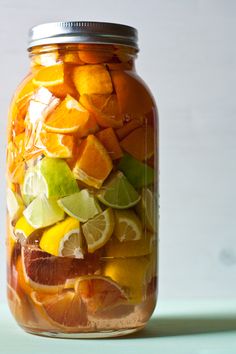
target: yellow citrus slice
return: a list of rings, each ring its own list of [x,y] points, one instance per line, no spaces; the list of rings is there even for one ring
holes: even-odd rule
[[[133,210],[116,210],[114,211],[115,219],[115,223],[114,234],[121,242],[126,241],[132,241],[140,240],[142,236],[142,226],[141,222]]]
[[[70,217],[63,221],[58,223],[45,231],[44,232],[40,241],[40,248],[44,251],[50,254],[57,256],[70,257],[79,258],[83,258],[83,240],[80,229],[80,222],[74,218]]]
[[[148,257],[144,257],[124,258],[109,260],[105,263],[104,275],[111,278],[111,279],[119,284],[126,292],[129,298],[129,302],[133,304],[137,304],[142,302],[144,298],[144,292],[146,285],[146,280],[147,272],[150,261]]]
[[[68,94],[64,100],[61,103],[49,116],[46,120],[43,126],[49,132],[68,134],[78,132],[78,134],[84,130],[84,125],[88,124],[89,118],[89,113],[79,102],[69,95]]]
[[[87,243],[88,249],[89,252],[92,253],[98,249],[105,245],[110,238],[113,232],[114,228],[114,217],[112,209],[109,208],[95,217],[86,222],[82,227],[83,233],[85,237]]]
[[[34,228],[29,224],[24,216],[21,216],[16,223],[14,230],[14,233],[17,238],[17,239],[22,240],[26,239],[34,230],[35,232],[35,228]]]

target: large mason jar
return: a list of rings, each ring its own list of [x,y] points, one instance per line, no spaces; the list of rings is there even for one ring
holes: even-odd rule
[[[8,261],[8,300],[11,311],[17,322],[25,331],[41,335],[74,338],[119,336],[142,329],[150,318],[156,303],[157,268],[158,218],[158,149],[157,136],[158,126],[156,105],[149,90],[135,70],[135,61],[138,52],[137,41],[137,31],[131,27],[117,24],[86,22],[65,22],[39,25],[31,29],[28,49],[31,66],[29,73],[17,89],[10,106],[7,141],[7,239]]]

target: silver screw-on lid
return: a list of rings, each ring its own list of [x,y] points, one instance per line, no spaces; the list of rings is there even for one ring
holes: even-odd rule
[[[130,26],[112,23],[96,22],[75,22],[58,22],[41,24],[31,28],[29,32],[29,39],[28,48],[31,48],[35,46],[48,44],[71,43],[87,43],[120,44],[132,47],[138,49],[137,43],[138,39],[137,30]]]

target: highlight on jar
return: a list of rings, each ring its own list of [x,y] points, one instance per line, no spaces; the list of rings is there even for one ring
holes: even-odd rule
[[[72,44],[44,45],[30,49],[31,71],[18,88],[13,98],[9,113],[7,155],[7,241],[8,263],[8,300],[11,311],[19,325],[29,332],[46,335],[54,333],[73,335],[103,332],[112,336],[117,332],[123,334],[143,328],[155,308],[157,280],[158,200],[157,118],[155,104],[149,91],[133,69],[136,50],[121,45],[76,43]]]

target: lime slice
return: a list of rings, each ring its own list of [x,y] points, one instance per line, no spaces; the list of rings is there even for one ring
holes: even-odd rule
[[[18,194],[13,192],[9,187],[7,190],[7,209],[11,220],[14,220],[18,218],[21,214],[23,212],[24,206],[23,202],[21,198]]]
[[[96,199],[87,189],[84,189],[79,192],[71,195],[70,195],[59,200],[58,201],[59,206],[69,215],[77,219],[82,222],[86,222],[89,219],[100,213],[102,211]]]
[[[77,183],[69,167],[65,161],[61,159],[57,159],[45,157],[34,167],[29,169],[26,174],[24,180],[22,192],[28,201],[32,201],[35,197],[45,195],[49,198],[53,197],[57,198],[65,196],[79,191]]]
[[[40,248],[46,252],[53,255],[58,256],[70,257],[77,258],[83,258],[83,240],[80,229],[80,225],[79,221],[69,216],[67,219],[53,226],[44,232],[40,241]]]
[[[140,199],[140,197],[137,192],[129,182],[122,172],[118,171],[103,185],[102,189],[98,192],[97,196],[100,201],[107,206],[119,209],[124,209],[129,208],[137,204]]]
[[[14,231],[15,236],[16,234],[17,239],[21,240],[25,240],[35,229],[29,224],[24,216],[20,217],[15,226]]]
[[[49,199],[45,197],[47,196],[38,196],[38,197],[34,199],[24,211],[23,213],[27,221],[30,225],[36,229],[41,228],[52,225],[53,224],[57,222],[62,220],[64,217],[64,212],[58,205],[56,200],[54,199]]]
[[[132,241],[139,240],[142,236],[142,225],[139,219],[133,210],[116,210],[114,211],[115,219],[115,223],[114,234],[121,242],[126,241]]]
[[[148,188],[143,188],[141,194],[141,198],[139,202],[136,207],[136,210],[141,219],[143,226],[145,227],[152,232],[154,232],[157,228],[157,216],[158,218],[157,211],[157,202],[152,191]]]
[[[125,175],[133,186],[138,189],[149,185],[153,183],[154,181],[154,169],[147,165],[137,160],[131,156],[127,154],[125,154],[121,159],[118,166],[119,170],[121,170]]]
[[[87,242],[88,250],[91,253],[105,245],[106,243],[110,238],[113,232],[114,228],[114,217],[112,209],[108,208],[103,212],[98,215],[94,218],[90,220],[82,226],[83,233]]]

